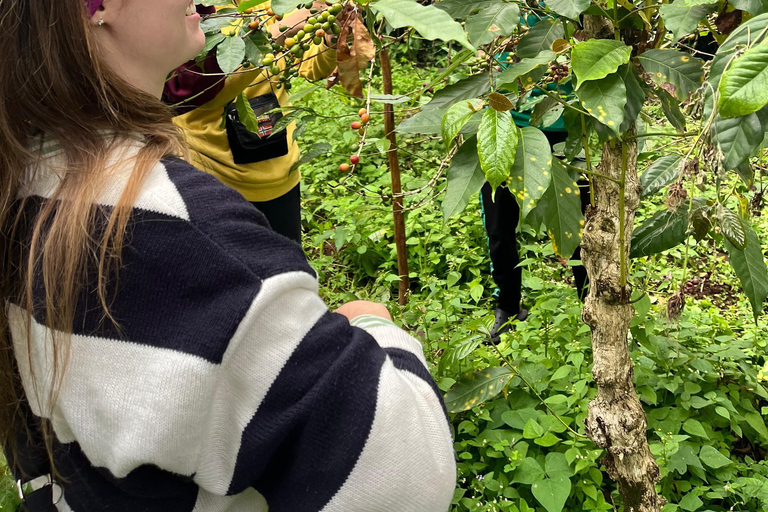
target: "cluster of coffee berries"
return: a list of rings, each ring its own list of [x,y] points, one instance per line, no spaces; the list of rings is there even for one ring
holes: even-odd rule
[[[360,119],[359,121],[355,121],[350,124],[350,128],[359,132],[360,136],[364,134],[364,128],[370,121],[370,114],[366,108],[361,108],[358,113]],[[351,165],[358,165],[360,161],[359,155],[352,155],[350,158]],[[339,166],[339,170],[342,172],[348,172],[350,169],[350,164],[344,163]]]
[[[567,64],[562,64],[554,62],[549,67],[549,75],[553,82],[558,82],[565,78],[569,75],[569,68]]]

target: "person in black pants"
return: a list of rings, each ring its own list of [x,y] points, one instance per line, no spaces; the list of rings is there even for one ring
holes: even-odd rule
[[[492,341],[497,342],[501,333],[509,329],[508,322],[513,319],[526,320],[529,311],[521,307],[522,268],[518,266],[520,260],[518,252],[516,229],[519,222],[520,211],[517,201],[506,186],[501,186],[496,190],[495,202],[492,198],[492,190],[487,181],[481,190],[484,224],[488,239],[492,276],[498,288],[497,305],[495,312],[495,319],[491,334]],[[579,299],[583,301],[588,290],[588,280],[586,270],[582,265],[572,267],[574,282]],[[582,214],[590,202],[589,187],[587,182],[579,181]],[[551,146],[564,141],[568,134],[564,132],[544,131]],[[572,260],[581,260],[580,248],[576,248]]]

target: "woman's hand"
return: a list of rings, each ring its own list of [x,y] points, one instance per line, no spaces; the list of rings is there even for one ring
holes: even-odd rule
[[[371,315],[380,317],[391,321],[391,316],[384,305],[367,301],[353,301],[340,306],[335,312],[344,316],[351,320],[359,316],[366,315]]]

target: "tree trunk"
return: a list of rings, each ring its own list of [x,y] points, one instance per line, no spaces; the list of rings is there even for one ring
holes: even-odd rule
[[[603,145],[598,173],[614,180],[593,176],[594,206],[587,209],[582,244],[582,260],[591,281],[583,312],[583,320],[592,330],[593,376],[597,384],[598,395],[590,404],[586,423],[587,433],[597,446],[606,450],[607,454],[602,461],[610,477],[618,483],[626,512],[659,512],[665,500],[656,493],[655,484],[659,479],[659,469],[650,451],[647,440],[647,419],[634,387],[634,373],[628,345],[629,326],[635,312],[630,300],[631,288],[628,283],[630,242],[641,189],[637,175],[637,146],[635,139],[624,142],[612,140]],[[612,25],[597,17],[585,16],[585,32],[588,37],[613,37]],[[635,131],[634,127],[628,131],[631,136]]]
[[[384,107],[385,134],[390,143],[390,148],[387,153],[392,185],[393,203],[394,230],[398,264],[399,288],[398,304],[403,305],[407,303],[409,288],[409,276],[403,207],[403,203],[399,162],[395,129],[394,109],[392,104],[386,103]],[[393,95],[392,75],[390,57],[388,51],[385,47],[380,53],[383,85],[383,94]]]
[[[590,288],[583,312],[583,319],[592,330],[593,376],[598,386],[598,396],[590,403],[587,424],[587,433],[597,446],[607,451],[606,457],[602,460],[610,477],[619,484],[626,512],[659,512],[664,500],[655,492],[655,484],[659,479],[659,470],[647,443],[647,418],[633,386],[634,371],[627,340],[630,323],[634,315],[634,308],[629,299],[631,287],[627,284],[628,258],[635,214],[639,201],[640,186],[637,178],[636,155],[636,142],[624,142],[624,172],[622,172],[622,143],[615,141],[604,144],[598,172],[621,182],[623,173],[625,186],[599,177],[593,177],[595,206],[587,209],[582,245],[582,260],[590,279]],[[622,205],[624,229],[620,229]],[[623,206],[620,200],[623,191]]]

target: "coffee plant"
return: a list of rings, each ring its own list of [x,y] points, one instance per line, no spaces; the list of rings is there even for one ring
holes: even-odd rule
[[[666,314],[678,319],[686,305],[689,262],[697,244],[713,244],[725,251],[757,321],[768,293],[768,275],[760,240],[751,224],[749,197],[755,183],[752,159],[764,145],[768,131],[768,4],[763,0],[524,0],[389,0],[326,2],[273,1],[269,7],[258,1],[201,0],[201,5],[222,7],[201,23],[208,39],[201,59],[214,50],[223,76],[262,69],[261,79],[289,89],[299,67],[319,52],[336,51],[337,69],[327,80],[328,93],[351,97],[348,127],[358,151],[337,163],[349,185],[371,146],[387,156],[393,190],[369,195],[393,204],[398,255],[399,299],[403,305],[409,289],[403,216],[406,198],[447,182],[442,207],[446,219],[459,214],[485,183],[509,188],[520,203],[522,229],[545,230],[555,254],[567,260],[579,246],[592,285],[581,313],[585,326],[561,330],[573,315],[549,315],[551,304],[496,347],[481,346],[489,326],[473,323],[474,335],[458,340],[441,357],[438,373],[462,370],[462,360],[477,350],[486,354],[487,366],[445,386],[447,408],[460,419],[456,431],[460,478],[474,480],[456,493],[456,510],[561,511],[569,500],[577,500],[585,510],[765,510],[768,505],[768,468],[755,460],[764,457],[768,434],[761,407],[768,395],[734,338],[733,353],[708,353],[707,336],[732,336],[714,324],[706,335],[678,325],[675,336],[658,325],[639,321],[636,312],[648,308],[646,291],[633,280],[632,259],[679,250],[683,276],[671,287]],[[404,44],[410,50],[425,41],[445,58],[443,70],[406,94],[393,94],[390,50]],[[440,138],[443,154],[432,179],[417,191],[401,191],[398,155],[419,137]],[[295,121],[300,127],[327,116],[319,106],[284,106],[280,129]],[[689,141],[680,152],[644,151],[655,136]],[[551,147],[543,130],[561,117],[568,134],[565,142]],[[241,118],[255,132],[255,116],[243,96],[235,101]],[[305,148],[302,164],[331,150],[325,142]],[[650,111],[661,112],[674,131],[653,131]],[[589,181],[590,205],[582,215],[578,180]],[[659,207],[636,228],[635,216],[641,204]],[[283,17],[298,8],[307,10],[307,17],[288,25]],[[616,504],[602,474],[615,481],[621,495]],[[530,113],[530,127],[514,124],[518,113]],[[383,119],[383,137],[371,137],[370,128]],[[744,450],[740,464],[729,457],[728,450]],[[593,389],[584,353],[591,350]],[[405,113],[396,127],[395,105]],[[640,401],[654,407],[647,418]],[[317,86],[301,91],[294,99],[317,90]],[[380,75],[381,91],[372,87]]]

